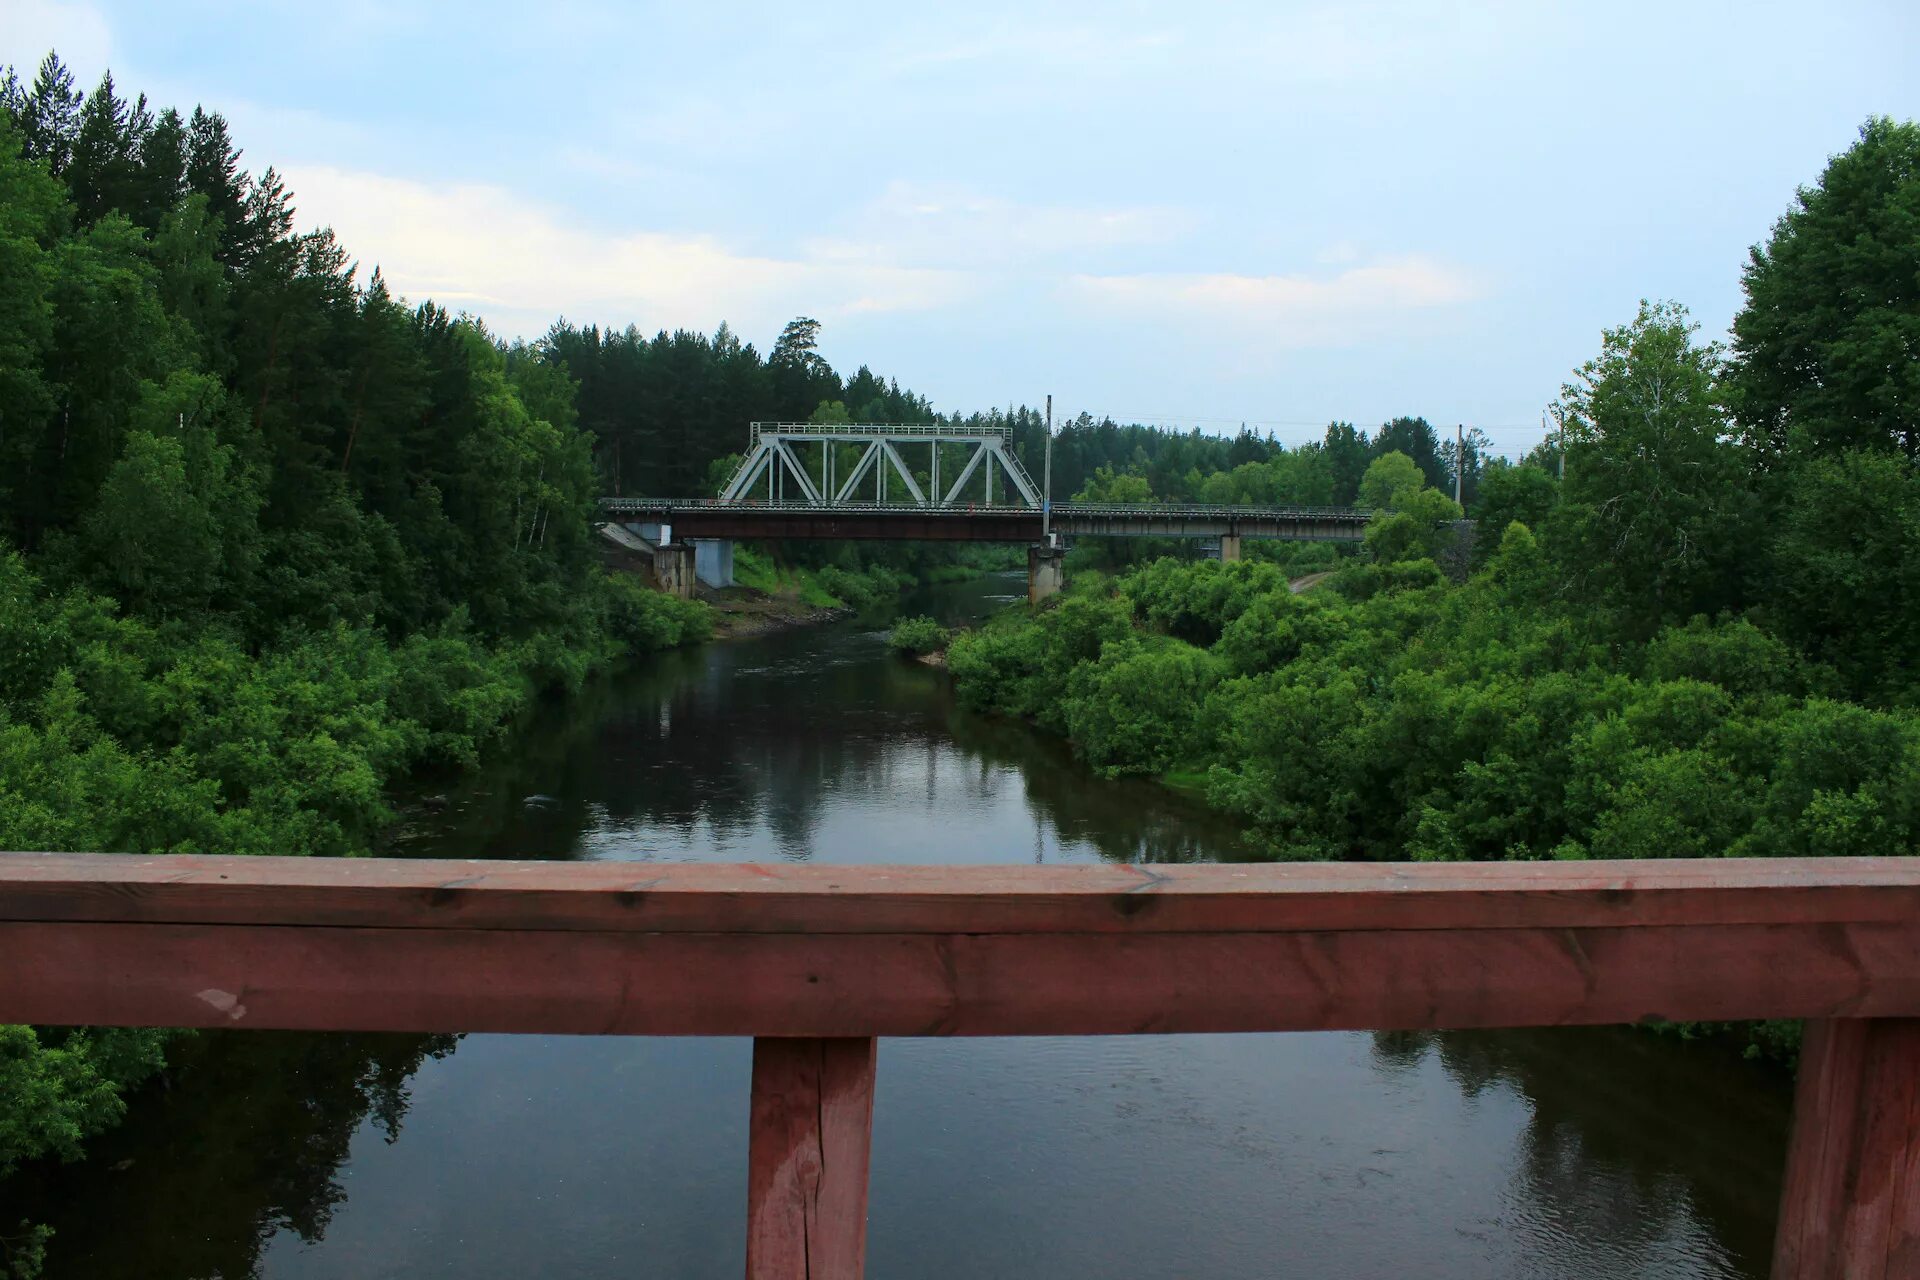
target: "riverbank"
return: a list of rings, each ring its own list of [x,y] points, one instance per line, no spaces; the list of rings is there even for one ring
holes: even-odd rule
[[[717,640],[739,640],[828,623],[852,616],[856,611],[847,605],[817,605],[795,596],[772,594],[754,588],[736,587],[717,590],[702,587],[696,595],[713,609],[714,623],[713,638]]]
[[[1004,569],[990,554],[974,556],[974,563],[944,563],[904,569],[875,564],[853,569],[837,565],[814,566],[789,563],[760,548],[740,544],[735,550],[734,586],[720,589],[697,584],[694,597],[712,610],[712,639],[734,641],[830,623],[890,605],[917,590],[973,580]],[[653,588],[651,553],[611,538],[598,548],[604,567]]]

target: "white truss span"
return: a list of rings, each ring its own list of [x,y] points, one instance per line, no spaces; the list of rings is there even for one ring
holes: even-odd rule
[[[854,503],[933,508],[967,505],[961,498],[979,476],[985,506],[995,506],[995,474],[1000,475],[1000,505],[1039,509],[1041,494],[1013,453],[1007,431],[958,429],[932,424],[829,425],[796,423],[753,423],[751,448],[719,499],[725,503],[765,502],[830,507]],[[857,457],[848,457],[843,445],[860,446]],[[901,494],[888,495],[895,485]]]

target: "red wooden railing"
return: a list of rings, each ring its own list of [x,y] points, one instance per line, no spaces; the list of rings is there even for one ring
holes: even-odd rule
[[[857,1277],[863,1257],[876,1036],[1071,1034],[1502,1027],[1676,1019],[1809,1018],[1773,1269],[1782,1280],[1920,1276],[1920,860],[1871,859],[1380,865],[942,868],[0,855],[0,1022],[365,1030],[755,1036],[747,1190],[750,1277]]]

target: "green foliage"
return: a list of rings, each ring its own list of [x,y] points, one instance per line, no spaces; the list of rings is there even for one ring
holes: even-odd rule
[[[685,600],[647,588],[630,575],[607,574],[608,624],[612,634],[622,642],[630,653],[639,654],[706,640],[712,634],[712,610],[701,601]]]
[[[1116,473],[1111,467],[1098,467],[1074,496],[1073,501],[1086,503],[1139,504],[1150,502],[1153,496],[1149,481],[1144,477],[1129,473]]]
[[[1735,365],[1727,396],[1749,442],[1769,454],[1834,454],[1849,450],[1898,451],[1910,462],[1920,456],[1920,422],[1913,411],[1920,395],[1920,272],[1920,125],[1881,118],[1868,120],[1853,147],[1832,159],[1814,186],[1801,188],[1765,245],[1754,247],[1742,277],[1748,304],[1733,322]]]
[[[706,635],[705,609],[644,592],[599,570],[591,522],[598,483],[567,371],[546,352],[501,347],[474,322],[394,300],[377,274],[363,285],[330,233],[294,234],[292,207],[277,176],[243,174],[219,116],[129,109],[107,76],[81,108],[66,71],[49,56],[34,94],[0,104],[0,848],[86,851],[359,854],[392,818],[386,787],[413,768],[467,766],[542,686],[577,684],[597,664]],[[84,1139],[120,1117],[123,1092],[159,1066],[165,1034],[0,1027],[0,1171],[35,1157],[76,1158]],[[6,1268],[27,1268],[38,1245],[32,1236],[6,1242]]]
[[[1223,629],[1214,650],[1234,675],[1251,675],[1276,669],[1296,659],[1305,648],[1330,642],[1339,623],[1338,599],[1324,591],[1295,596],[1289,592],[1270,590],[1256,597]]]
[[[1277,591],[1286,593],[1286,575],[1276,566],[1256,561],[1184,563],[1162,558],[1125,577],[1119,588],[1138,618],[1173,636],[1204,646],[1212,644],[1256,599]]]
[[[882,563],[861,565],[850,555],[848,564],[829,563],[815,567],[789,563],[778,564],[765,550],[745,545],[735,546],[734,576],[736,585],[772,596],[798,600],[815,608],[851,608],[864,613],[895,597],[916,578],[911,572]]]
[[[1461,508],[1451,499],[1426,485],[1424,474],[1411,458],[1400,452],[1387,452],[1370,464],[1360,484],[1360,503],[1375,510],[1365,532],[1366,551],[1374,561],[1388,565],[1411,561],[1439,560],[1456,538],[1453,525],[1462,518]]]
[[[1804,457],[1796,465],[1774,519],[1777,527],[1767,604],[1774,628],[1811,657],[1840,669],[1852,694],[1863,698],[1912,697],[1913,682],[1920,673],[1920,638],[1914,622],[1920,618],[1920,472],[1907,459],[1851,448],[1833,457]]]
[[[1032,718],[1056,732],[1065,732],[1064,703],[1068,679],[1076,665],[1097,659],[1105,643],[1132,635],[1131,608],[1121,600],[1077,592],[1032,619],[1009,613],[988,626],[954,635],[948,650],[948,663],[962,701],[969,706]]]
[[[846,569],[836,565],[827,565],[818,570],[816,576],[820,586],[839,602],[862,611],[869,610],[894,597],[913,579],[883,565],[873,565],[861,570]]]
[[[889,646],[896,651],[915,656],[919,656],[937,652],[947,647],[951,633],[929,616],[916,616],[901,619],[894,624],[889,635]]]
[[[1920,853],[1920,716],[1810,697],[1821,676],[1779,639],[1744,619],[1691,619],[1621,656],[1606,615],[1556,604],[1541,594],[1542,552],[1524,525],[1511,525],[1484,571],[1453,587],[1427,561],[1357,565],[1338,576],[1338,589],[1294,597],[1279,576],[1251,573],[1252,566],[1162,561],[1121,579],[1111,594],[1079,594],[1052,612],[1010,614],[953,641],[948,664],[966,704],[1030,717],[1070,736],[1092,765],[1110,773],[1207,770],[1210,801],[1248,820],[1251,836],[1278,856],[1452,859]]]
[[[1220,679],[1222,663],[1207,651],[1176,640],[1144,644],[1130,639],[1107,642],[1098,660],[1076,666],[1069,679],[1063,711],[1067,731],[1090,764],[1109,778],[1131,773],[1159,774],[1197,757],[1201,749],[1200,711],[1206,695]]]
[[[1753,507],[1743,480],[1743,464],[1718,403],[1719,348],[1694,342],[1697,327],[1676,304],[1643,304],[1634,323],[1604,333],[1601,356],[1583,365],[1555,408],[1568,442],[1564,505],[1552,524],[1563,559],[1583,591],[1615,608],[1628,632],[1642,638],[1664,624],[1724,609],[1740,598],[1743,554],[1752,535]]]
[[[1435,490],[1423,489],[1397,492],[1390,507],[1377,512],[1365,530],[1365,543],[1368,554],[1376,561],[1387,564],[1424,560],[1440,560],[1457,537],[1454,525],[1461,517],[1461,508],[1451,499]]]
[[[1426,487],[1426,479],[1417,465],[1406,454],[1394,451],[1376,458],[1368,467],[1360,483],[1359,502],[1361,506],[1376,510],[1397,511],[1406,499]]]
[[[80,1158],[82,1140],[111,1126],[124,1113],[123,1091],[159,1069],[163,1045],[169,1033],[147,1030],[106,1029],[42,1030],[20,1026],[0,1026],[0,1097],[7,1101],[0,1109],[0,1175],[11,1171],[22,1161],[50,1152],[68,1160]]]
[[[10,1280],[37,1280],[43,1273],[47,1244],[54,1234],[51,1227],[22,1220],[15,1235],[0,1235],[0,1276]]]
[[[1724,619],[1716,623],[1697,615],[1684,627],[1665,629],[1649,643],[1646,653],[1646,676],[1658,680],[1696,680],[1716,685],[1737,696],[1754,697],[1770,694],[1791,694],[1805,691],[1804,665],[1789,646],[1743,619]]]
[[[1559,486],[1554,474],[1542,466],[1526,463],[1514,465],[1503,459],[1494,459],[1487,464],[1480,477],[1477,500],[1469,513],[1478,525],[1479,533],[1474,550],[1475,568],[1484,563],[1497,549],[1500,534],[1516,521],[1534,529],[1544,525],[1558,501]]]
[[[673,496],[717,493],[735,472],[751,421],[924,422],[934,419],[929,402],[864,367],[843,380],[817,351],[820,323],[803,317],[791,323],[765,358],[724,324],[711,335],[683,330],[646,335],[638,330],[555,323],[535,349],[533,358],[562,366],[578,384],[579,423],[592,437],[596,465],[612,494]],[[1040,443],[1039,416],[1022,410],[1020,437]]]

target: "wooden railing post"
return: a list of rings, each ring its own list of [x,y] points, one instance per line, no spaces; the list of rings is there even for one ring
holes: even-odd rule
[[[1889,1280],[1920,1275],[1920,1018],[1851,1019],[1836,1018],[1807,1021],[1774,1257],[1773,1280]]]
[[[872,1038],[759,1038],[754,1039],[749,1140],[747,1280],[859,1280],[864,1268],[871,1132],[877,1046]]]

